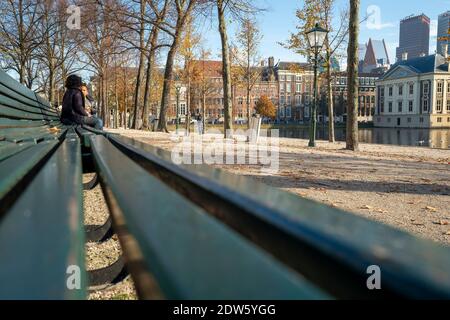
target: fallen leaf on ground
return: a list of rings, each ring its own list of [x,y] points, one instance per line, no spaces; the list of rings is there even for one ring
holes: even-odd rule
[[[428,205],[425,209],[432,212],[437,212],[438,210],[439,209],[429,206]]]
[[[50,127],[52,128],[48,128],[48,131],[52,133],[57,133],[61,131],[62,130],[56,127]]]
[[[443,220],[439,220],[441,221],[434,221],[433,224],[440,225],[448,225],[450,224],[449,221]]]
[[[370,210],[374,208],[368,205],[364,205],[366,206],[361,207],[361,209]]]

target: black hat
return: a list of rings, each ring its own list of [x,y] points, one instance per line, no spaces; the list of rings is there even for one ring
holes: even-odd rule
[[[73,74],[73,75],[68,76],[65,84],[66,88],[78,88],[82,86],[82,78],[77,75]]]

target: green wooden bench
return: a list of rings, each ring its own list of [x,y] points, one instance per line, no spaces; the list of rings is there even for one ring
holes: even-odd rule
[[[177,166],[171,160],[170,153],[127,138],[98,131],[88,127],[68,127],[60,124],[56,113],[48,104],[0,71],[0,299],[84,299],[90,286],[112,280],[99,271],[87,273],[84,266],[84,246],[86,239],[100,241],[113,231],[118,235],[124,256],[105,271],[116,277],[125,270],[132,275],[140,299],[324,299],[347,298],[450,298],[450,249],[351,214],[310,201],[251,180],[206,166]],[[97,183],[101,184],[111,217],[104,225],[87,232],[83,224],[82,189],[92,189]],[[368,266],[378,265],[382,272],[382,290],[368,290],[366,283]],[[80,270],[79,287],[69,286],[74,266]],[[83,185],[82,172],[96,172],[94,180]]]

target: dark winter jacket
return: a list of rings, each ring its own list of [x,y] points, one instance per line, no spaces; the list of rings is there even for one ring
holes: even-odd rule
[[[88,117],[89,115],[85,110],[85,103],[83,95],[81,90],[77,88],[69,88],[65,93],[63,99],[61,117],[61,121],[64,123],[71,122],[79,124],[83,124],[83,117]]]

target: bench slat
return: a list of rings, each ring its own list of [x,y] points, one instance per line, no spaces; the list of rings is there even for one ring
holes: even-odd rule
[[[35,145],[35,143],[33,142],[20,143],[18,144],[12,142],[6,141],[0,141],[0,162],[24,150]]]
[[[42,106],[39,102],[36,97],[33,99],[30,98],[22,95],[13,90],[1,83],[0,84],[0,95],[5,95],[12,99],[13,99],[18,102],[29,106],[37,109],[41,109],[43,107]]]
[[[45,159],[45,157],[57,147],[58,143],[57,141],[47,141],[36,145],[19,153],[12,157],[6,159],[0,163],[0,175],[2,178],[0,181],[0,205],[4,201],[5,195],[9,192],[28,174]]]
[[[0,136],[2,136],[8,141],[18,143],[28,141],[33,141],[37,143],[42,140],[49,140],[58,139],[64,134],[66,130],[62,129],[61,124],[54,127],[57,128],[61,131],[50,131],[50,127],[48,126],[32,128],[12,128],[4,129],[0,130]]]
[[[2,70],[0,70],[0,83],[5,86],[23,96],[27,98],[32,100],[36,100],[36,96],[34,92],[25,86],[19,83],[10,76],[5,72]]]
[[[147,173],[118,150],[102,136],[95,136],[90,139],[102,183],[113,195],[117,208],[109,200],[110,208],[114,211],[113,218],[116,223],[122,213],[125,220],[126,227],[138,242],[147,264],[166,297],[172,299],[310,299],[328,298],[321,291],[296,274],[208,215],[203,211]]]
[[[32,120],[59,120],[59,117],[53,116],[48,116],[40,114],[31,113],[16,109],[5,106],[0,104],[0,116],[16,119],[23,120],[21,119]]]
[[[450,298],[450,249],[393,228],[338,209],[314,202],[266,185],[249,178],[236,175],[204,165],[175,165],[171,158],[171,153],[125,137],[110,136],[109,139],[124,150],[146,169],[160,175],[164,181],[195,202],[205,204],[218,217],[246,237],[263,247],[322,287],[332,290],[340,289],[340,295],[361,298],[366,293],[370,299],[376,292],[369,293],[366,286],[366,271],[369,266],[376,265],[382,269],[383,290],[377,290],[383,294],[393,294],[411,298]],[[167,176],[166,171],[173,171],[172,182]],[[284,241],[287,236],[290,240]]]
[[[86,279],[84,263],[84,232],[82,211],[81,170],[81,163],[80,146],[78,138],[72,134],[59,148],[34,178],[11,208],[0,220],[0,299],[84,299],[86,295]],[[66,286],[69,278],[69,284],[77,285],[77,279],[71,282],[69,276],[79,274],[80,288],[72,290]],[[73,269],[68,269],[69,266],[77,266]],[[0,170],[4,165],[0,162]]]
[[[53,121],[35,120],[37,121],[29,120],[23,120],[0,118],[0,129],[7,128],[18,128],[35,127],[39,127],[47,125],[58,125],[61,123],[58,121]]]
[[[49,110],[40,108],[41,107],[34,107],[21,103],[21,102],[0,94],[0,105],[1,105],[22,111],[34,114],[52,117],[58,117],[58,114]]]

